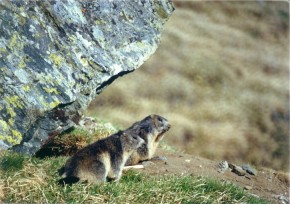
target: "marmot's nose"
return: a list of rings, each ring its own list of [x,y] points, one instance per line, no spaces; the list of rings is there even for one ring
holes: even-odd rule
[[[168,122],[167,127],[169,130],[171,127],[171,126]]]

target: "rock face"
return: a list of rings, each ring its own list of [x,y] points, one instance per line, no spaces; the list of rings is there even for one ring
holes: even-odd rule
[[[67,0],[57,1],[46,0],[32,1],[19,1],[1,0],[0,5],[0,148],[4,149],[13,146],[14,150],[25,153],[34,154],[48,139],[77,124],[82,114],[92,99],[117,78],[135,70],[155,51],[160,40],[160,32],[174,9],[172,3],[165,0],[153,1],[149,0],[115,1],[102,0],[88,1]]]

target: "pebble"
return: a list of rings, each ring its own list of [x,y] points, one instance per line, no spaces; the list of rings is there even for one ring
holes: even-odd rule
[[[246,190],[250,190],[254,187],[246,185],[244,188]]]
[[[219,162],[218,165],[218,172],[220,173],[224,173],[229,167],[229,166],[228,162],[224,160],[224,161]]]
[[[248,164],[245,164],[241,166],[243,170],[244,170],[248,173],[252,175],[257,175],[257,170]]]
[[[235,165],[231,163],[228,163],[229,168],[232,169],[233,169]]]
[[[144,167],[147,166],[155,165],[154,162],[148,161],[143,161],[142,164]]]
[[[232,172],[233,172],[238,175],[241,176],[242,176],[246,175],[246,171],[243,170],[242,167],[234,165],[233,166]]]
[[[277,198],[281,203],[282,204],[288,204],[289,202],[289,198],[283,195],[275,195],[273,196],[276,200]]]
[[[167,161],[167,158],[164,156],[158,156],[154,157],[150,160],[155,161],[159,161],[157,160],[162,161]]]

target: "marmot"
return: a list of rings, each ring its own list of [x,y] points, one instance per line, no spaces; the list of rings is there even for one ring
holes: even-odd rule
[[[151,159],[153,156],[159,143],[163,137],[165,132],[166,132],[170,129],[170,125],[168,121],[164,118],[158,115],[152,115],[148,116],[142,120],[133,124],[130,128],[128,128],[125,132],[130,135],[139,135],[145,142],[137,149],[138,150],[133,152],[129,158],[126,163],[127,167],[129,165],[134,165],[142,161]]]
[[[106,138],[100,140],[87,146],[80,150],[66,162],[65,166],[60,171],[64,172],[61,176],[65,178],[59,180],[59,184],[69,184],[74,183],[80,180],[83,181],[87,181],[91,183],[99,183],[106,182],[107,179],[114,180],[119,180],[121,176],[123,168],[125,164],[131,153],[143,144],[144,140],[137,135],[132,133],[128,133],[125,131],[120,131]]]

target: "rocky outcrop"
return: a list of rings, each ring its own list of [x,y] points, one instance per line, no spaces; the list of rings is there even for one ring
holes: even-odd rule
[[[82,114],[92,99],[117,78],[136,69],[155,51],[160,40],[160,33],[164,24],[169,17],[173,10],[173,4],[167,0],[155,1],[146,0],[118,1],[109,1],[105,0],[87,1],[68,0],[58,1],[45,0],[33,1],[16,1],[2,0],[0,4],[0,147],[3,149],[13,146],[14,150],[25,153],[34,154],[48,139],[77,124]]]

